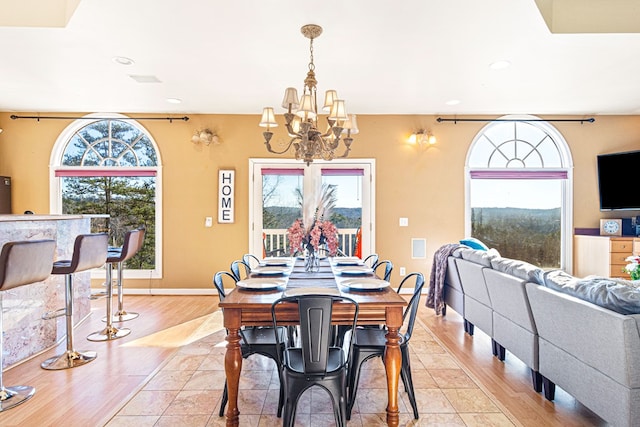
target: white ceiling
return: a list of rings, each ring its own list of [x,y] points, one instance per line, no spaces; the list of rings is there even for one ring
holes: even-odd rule
[[[323,26],[325,32],[314,43],[318,90],[337,89],[352,114],[640,114],[640,34],[551,34],[533,0],[327,0],[320,2],[296,0],[267,1],[263,0],[81,0],[66,26],[57,28],[0,26],[0,111],[19,112],[219,113],[259,114],[263,106],[274,106],[278,113],[285,87],[301,89],[309,61],[308,40],[298,31],[303,24],[314,23]],[[130,75],[156,76],[161,83],[137,83]],[[510,68],[492,71],[488,65],[498,60],[510,60]],[[134,65],[119,65],[111,59],[117,55],[134,59]],[[24,0],[32,12],[47,0]],[[0,6],[19,8],[20,1],[1,0]],[[170,97],[183,100],[176,106],[165,100]],[[457,106],[445,104],[454,99],[461,101]]]

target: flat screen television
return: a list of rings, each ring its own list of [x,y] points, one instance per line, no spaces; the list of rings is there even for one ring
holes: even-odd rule
[[[640,178],[639,167],[640,169],[640,150],[634,151],[597,155],[597,168],[599,192],[600,204],[600,210],[606,211],[611,210],[640,210],[640,191],[637,191],[637,185]]]

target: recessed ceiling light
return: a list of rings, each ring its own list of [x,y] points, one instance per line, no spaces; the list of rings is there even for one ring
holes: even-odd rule
[[[160,81],[156,76],[152,75],[128,75],[138,83],[161,83],[161,79]]]
[[[177,98],[167,98],[166,101],[167,102],[171,104],[179,104],[183,101],[181,99]]]
[[[460,104],[461,101],[457,99],[452,99],[450,100],[445,102],[446,105],[453,106]]]
[[[112,58],[112,60],[116,63],[122,65],[133,65],[134,63],[135,62],[131,59],[126,57],[120,56],[117,56]]]
[[[509,61],[504,60],[500,60],[494,62],[489,65],[490,68],[494,70],[500,70],[504,69],[509,68],[511,64]]]

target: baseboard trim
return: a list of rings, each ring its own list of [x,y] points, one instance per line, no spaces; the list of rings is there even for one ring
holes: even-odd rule
[[[198,295],[217,296],[217,292],[215,289],[197,288],[168,288],[148,289],[126,288],[123,293],[125,295],[147,295],[151,296],[156,295]],[[113,295],[117,295],[117,289],[113,288]]]

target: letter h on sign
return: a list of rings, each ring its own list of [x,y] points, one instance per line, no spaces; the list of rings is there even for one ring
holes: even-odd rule
[[[219,170],[219,182],[218,223],[234,223],[234,182],[235,170]]]

